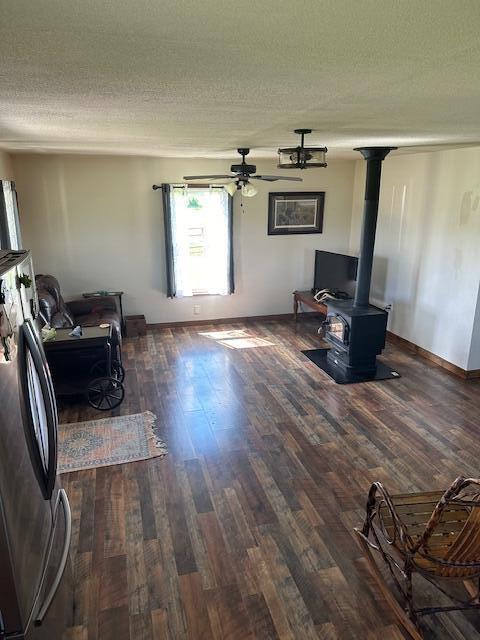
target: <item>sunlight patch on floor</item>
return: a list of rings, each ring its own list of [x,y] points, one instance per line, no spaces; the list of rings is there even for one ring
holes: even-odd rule
[[[232,349],[242,349],[260,347],[266,347],[275,346],[275,344],[265,339],[251,336],[244,330],[230,330],[232,331],[200,332],[198,334],[216,341],[222,345]]]
[[[215,340],[225,340],[229,339],[249,337],[247,332],[244,330],[228,330],[226,331],[200,332],[199,335]]]
[[[225,340],[219,340],[218,343],[233,349],[241,349],[259,347],[275,346],[275,344],[264,339],[260,338],[251,337],[241,338]]]

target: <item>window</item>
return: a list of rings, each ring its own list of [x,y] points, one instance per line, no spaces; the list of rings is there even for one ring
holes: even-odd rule
[[[0,180],[0,249],[12,249],[16,250],[21,248],[21,243],[16,194],[14,182]]]
[[[170,297],[179,297],[206,294],[228,295],[233,292],[232,215],[232,199],[222,187],[192,187],[163,185],[167,265],[167,292]]]

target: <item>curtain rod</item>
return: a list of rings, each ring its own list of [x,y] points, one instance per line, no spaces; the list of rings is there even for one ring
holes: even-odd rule
[[[170,186],[176,188],[204,188],[223,189],[225,185],[219,184],[201,184],[179,183],[171,183]],[[152,186],[153,190],[157,190],[162,188],[162,185],[156,185],[156,184]]]

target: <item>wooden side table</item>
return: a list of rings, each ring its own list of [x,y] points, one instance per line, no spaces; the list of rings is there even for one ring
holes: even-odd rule
[[[324,303],[316,301],[311,291],[293,291],[293,307],[294,319],[296,323],[298,319],[298,314],[299,306],[303,304],[304,305],[321,314],[326,317],[327,313],[327,305]]]

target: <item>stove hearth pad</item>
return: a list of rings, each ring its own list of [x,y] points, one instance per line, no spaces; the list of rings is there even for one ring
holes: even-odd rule
[[[331,363],[327,358],[327,354],[330,349],[326,348],[315,349],[302,351],[302,353],[321,369],[338,384],[348,384],[372,381],[376,381],[401,378],[401,376],[398,372],[390,367],[385,363],[378,359],[376,362],[376,370],[374,374],[366,375],[349,372],[342,368]]]

